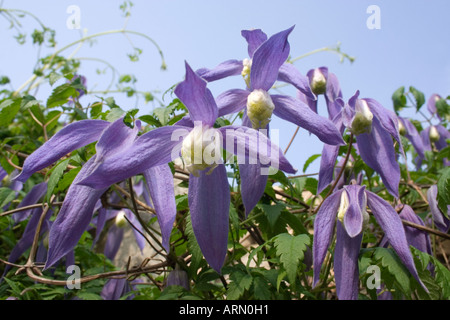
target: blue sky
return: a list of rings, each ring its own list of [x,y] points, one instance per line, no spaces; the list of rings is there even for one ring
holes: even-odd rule
[[[292,57],[296,57],[315,49],[334,46],[340,41],[342,51],[357,58],[352,65],[348,60],[341,64],[338,56],[329,52],[321,52],[298,61],[294,64],[304,73],[313,68],[326,65],[338,77],[346,100],[360,89],[361,97],[375,98],[388,109],[392,109],[391,94],[400,86],[413,86],[424,92],[427,98],[434,92],[446,96],[450,94],[450,49],[448,20],[450,9],[450,2],[446,0],[382,1],[348,0],[288,0],[268,1],[230,0],[226,1],[188,0],[152,1],[135,0],[126,29],[145,33],[156,41],[163,51],[168,68],[161,72],[159,55],[151,43],[137,36],[110,35],[98,38],[93,46],[86,44],[77,52],[76,57],[93,57],[105,59],[123,74],[134,74],[139,81],[135,84],[139,90],[164,91],[184,78],[184,60],[195,69],[202,67],[212,67],[227,59],[242,59],[248,56],[245,40],[240,35],[241,29],[260,28],[269,35],[296,25],[289,38]],[[66,11],[69,5],[78,5],[81,15],[81,30],[86,29],[88,34],[122,28],[125,21],[119,8],[123,1],[87,1],[63,0],[17,1],[5,0],[1,3],[4,8],[14,8],[28,10],[37,16],[47,25],[57,31],[58,49],[80,38],[80,30],[67,29],[66,21],[70,15]],[[16,88],[30,77],[38,50],[29,43],[23,46],[17,45],[13,38],[15,33],[4,19],[0,19],[0,75],[8,75]],[[322,143],[302,129],[288,153],[288,158],[300,171],[306,159],[313,154],[321,152]],[[110,81],[109,73],[100,77],[94,71],[105,66],[93,61],[84,61],[80,72],[88,77],[88,88],[104,89]],[[274,118],[272,128],[280,129],[280,146],[284,149],[296,127]],[[211,84],[210,88],[216,95],[227,89],[244,87],[243,80],[237,76],[222,82]],[[366,11],[371,4],[380,7],[381,30],[369,30],[365,23],[370,15]],[[116,102],[124,109],[135,108],[135,100],[115,94]],[[143,50],[139,62],[130,63],[126,55],[133,52],[131,43]],[[43,86],[36,94],[37,99],[45,100],[51,88]],[[38,25],[27,17],[23,22],[24,30],[29,32]],[[139,107],[142,113],[150,112],[153,106],[142,104],[142,99]],[[324,101],[320,98],[319,113],[325,115]],[[420,119],[411,109],[402,114]],[[318,160],[306,172],[318,171]],[[81,103],[93,101],[86,97]],[[40,55],[51,53],[50,49]]]

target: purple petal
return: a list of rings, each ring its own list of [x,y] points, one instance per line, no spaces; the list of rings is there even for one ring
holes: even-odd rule
[[[264,193],[268,178],[268,175],[261,175],[261,164],[239,164],[239,170],[241,182],[241,195],[245,210],[245,214],[247,218],[247,216],[260,200]]]
[[[302,74],[298,70],[293,64],[289,63],[285,63],[279,68],[278,80],[291,84],[307,97],[313,101],[318,100],[316,96],[312,91],[310,85],[309,78]]]
[[[412,255],[410,251],[403,225],[399,216],[397,213],[386,201],[370,191],[366,191],[367,199],[367,203],[373,214],[383,230],[384,231],[388,241],[395,251],[404,265],[423,287],[426,291],[426,288],[420,279],[417,273]]]
[[[432,255],[431,244],[430,238],[428,233],[424,231],[408,226],[404,226],[406,236],[408,244],[422,251]],[[420,225],[425,226],[423,220],[417,215],[409,205],[405,205],[399,215],[400,218]]]
[[[109,279],[106,283],[101,292],[101,297],[105,300],[118,300],[125,294],[129,291],[129,288],[128,283],[126,278],[122,278],[118,279]]]
[[[439,134],[439,140],[435,142],[435,145],[438,150],[442,150],[444,148],[448,145],[446,140],[450,139],[450,131],[441,125],[436,125],[435,127]]]
[[[218,116],[218,110],[213,96],[209,89],[207,89],[207,82],[195,73],[187,63],[185,63],[186,69],[186,76],[184,81],[177,85],[174,91],[176,95],[183,103],[189,111],[192,121],[202,121],[204,125],[213,126]]]
[[[225,92],[219,95],[216,99],[217,106],[219,110],[218,116],[222,116],[235,113],[240,111],[246,108],[247,100],[248,96],[250,92],[246,90],[238,89],[233,89]]]
[[[359,253],[362,241],[363,233],[361,233],[355,237],[348,236],[344,228],[339,221],[337,224],[337,239],[334,256],[334,272],[336,285],[336,289],[339,300],[357,300],[358,298],[359,277],[358,260]]]
[[[94,165],[95,155],[84,165],[73,182],[68,191],[63,204],[50,230],[49,239],[49,247],[48,256],[45,268],[49,268],[76,246],[80,238],[92,219],[93,211],[98,200],[108,188],[98,189],[94,189],[76,184],[81,180],[85,178],[90,172]]]
[[[109,126],[104,130],[98,141],[96,145],[96,163],[100,163],[105,159],[119,152],[125,151],[133,142],[135,140],[139,130],[140,125],[136,125],[132,128],[128,127],[123,121],[122,117],[115,121]]]
[[[339,131],[331,120],[323,117],[314,112],[305,104],[299,100],[288,96],[280,95],[271,95],[273,101],[275,105],[274,114],[283,119],[299,126],[307,130],[318,137],[324,143],[332,145],[344,145],[345,143]]]
[[[253,57],[254,53],[258,47],[262,45],[267,39],[267,35],[260,29],[254,29],[252,30],[243,30],[241,31],[241,35],[245,38],[248,44],[248,53],[249,57]]]
[[[313,255],[314,274],[313,287],[315,287],[320,277],[320,270],[331,242],[337,214],[340,203],[341,195],[344,190],[338,190],[324,200],[316,216],[314,223]]]
[[[344,187],[349,199],[349,206],[344,216],[344,223],[345,229],[349,237],[353,238],[362,233],[363,221],[363,211],[366,211],[365,205],[366,207],[365,194],[365,188],[357,185],[349,185]]]
[[[238,156],[238,164],[255,164],[259,163],[263,165],[269,165],[274,168],[282,170],[288,173],[295,173],[296,171],[285,157],[280,148],[270,141],[270,139],[262,133],[256,130],[242,126],[233,126],[225,126],[218,129],[222,134],[224,141],[223,147],[229,152]]]
[[[359,152],[363,161],[380,175],[385,186],[389,193],[398,198],[398,188],[400,180],[400,171],[391,137],[381,126],[377,118],[374,117],[372,123],[372,129],[371,133],[365,133],[361,134],[356,137],[358,149]]]
[[[96,234],[92,245],[94,246],[97,242],[98,241],[102,231],[103,231],[104,226],[107,219],[107,212],[108,210],[102,207],[100,208],[99,208],[97,217],[96,222]]]
[[[243,62],[239,60],[228,60],[211,69],[203,68],[196,71],[199,76],[208,82],[219,80],[227,77],[241,74],[243,67]]]
[[[189,115],[187,115],[182,118],[182,119],[175,123],[175,125],[180,126],[192,128],[194,127],[194,123],[192,121]]]
[[[325,96],[328,111],[330,119],[334,119],[338,115],[342,109],[342,105],[336,102],[338,98],[342,98],[342,94],[340,86],[336,75],[332,73],[328,73],[327,84]]]
[[[443,98],[440,95],[436,94],[432,94],[428,100],[427,103],[427,108],[428,110],[432,115],[437,114],[438,117],[440,120],[441,118],[437,113],[436,103],[437,101],[438,100]]]
[[[403,148],[398,127],[398,117],[394,112],[387,109],[383,107],[380,103],[373,99],[367,98],[362,99],[366,101],[371,111],[374,115],[379,121],[382,127],[396,140],[399,145],[401,154],[403,152]]]
[[[427,194],[427,198],[434,223],[435,223],[436,227],[443,232],[448,232],[450,229],[450,219],[444,216],[444,215],[440,210],[438,206],[437,200],[437,196],[438,192],[437,185],[433,185],[428,189]]]
[[[104,253],[105,257],[106,257],[112,261],[115,257],[119,249],[123,239],[124,233],[124,228],[120,228],[114,224],[109,228],[107,235],[106,244],[105,242]]]
[[[36,204],[39,200],[41,198],[44,196],[47,190],[47,182],[43,182],[33,186],[33,187],[23,199],[19,205],[16,207],[19,208],[25,207],[29,205]],[[14,221],[17,223],[24,220],[30,216],[30,214],[35,210],[33,209],[28,209],[30,210],[21,211],[16,213],[12,216]]]
[[[169,126],[167,127],[161,127],[148,132],[137,138],[127,151],[110,157],[100,165],[88,176],[79,182],[79,184],[96,188],[106,188],[113,184],[131,177],[135,175],[140,174],[151,167],[168,163],[179,157],[182,143],[179,138],[185,137],[190,132],[190,128],[178,126]]]
[[[292,27],[284,31],[278,33],[272,36],[266,41],[255,51],[253,56],[250,77],[251,90],[260,89],[267,91],[270,89],[277,79],[280,68],[289,56],[290,48],[287,38],[294,27]]]
[[[122,209],[125,211],[125,215],[134,227],[131,227],[137,244],[140,249],[141,253],[143,253],[143,251],[147,243],[147,241],[143,235],[141,234],[145,234],[144,228],[136,217],[132,212],[131,210],[127,209]]]
[[[69,124],[58,132],[50,139],[28,157],[26,159],[21,174],[15,178],[23,182],[27,180],[32,174],[52,164],[59,159],[70,152],[81,147],[98,140],[103,130],[111,123],[101,120],[82,120]]]
[[[404,126],[406,130],[406,132],[405,137],[410,141],[417,153],[418,153],[419,157],[424,158],[424,153],[425,149],[423,143],[423,142],[416,128],[408,119],[399,117],[400,120]]]
[[[324,144],[321,159],[319,172],[318,185],[317,193],[319,194],[332,182],[333,178],[334,166],[335,166],[339,151],[339,146],[335,146]]]
[[[199,178],[190,174],[188,197],[190,211],[193,230],[201,250],[206,260],[211,266],[215,270],[219,273],[222,267],[227,253],[228,231],[230,196],[227,173],[224,165],[218,165],[210,174],[205,171],[199,172]]]
[[[169,242],[171,233],[175,219],[177,210],[176,208],[174,188],[173,177],[170,167],[166,164],[150,168],[143,173],[146,181],[161,230],[163,246],[168,253],[170,249]]]

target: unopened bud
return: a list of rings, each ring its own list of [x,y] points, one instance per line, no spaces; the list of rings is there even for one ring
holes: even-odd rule
[[[351,130],[353,134],[358,135],[364,133],[370,133],[372,128],[373,115],[366,101],[364,100],[358,100],[356,103],[356,113],[352,122],[351,126]]]
[[[115,221],[115,225],[120,228],[124,228],[127,224],[127,221],[125,217],[125,211],[121,210],[116,216]]]
[[[339,207],[337,216],[339,221],[341,221],[342,224],[344,220],[344,217],[349,207],[349,199],[346,191],[344,189],[341,194],[341,199]]]
[[[312,92],[317,95],[322,94],[324,94],[326,91],[327,80],[321,70],[317,68],[318,69],[314,69],[310,85],[311,87]]]
[[[403,137],[407,132],[405,127],[402,122],[403,121],[398,120],[398,124],[399,132]]]
[[[431,126],[429,132],[429,137],[431,142],[434,142],[439,141],[440,137],[440,135],[437,129],[435,128],[437,127]]]
[[[264,90],[258,89],[250,93],[247,99],[247,114],[251,122],[254,129],[264,129],[270,121],[273,111],[275,107],[271,98],[269,94]]]

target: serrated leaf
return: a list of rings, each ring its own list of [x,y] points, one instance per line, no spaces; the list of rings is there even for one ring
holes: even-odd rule
[[[63,76],[55,72],[53,72],[49,74],[49,82],[52,87],[53,85],[53,84],[57,82],[57,81],[63,77]]]
[[[446,101],[445,99],[439,99],[436,103],[435,105],[439,116],[444,119],[448,117],[449,114],[450,116],[450,106]]]
[[[284,208],[284,206],[280,204],[273,205],[261,204],[256,205],[262,210],[267,218],[268,221],[271,228],[273,228],[275,225],[281,213]]]
[[[423,93],[412,86],[410,86],[409,91],[413,94],[416,104],[416,111],[418,111],[422,106],[425,102],[425,97]]]
[[[374,256],[375,260],[380,261],[382,267],[390,273],[396,280],[396,281],[400,286],[403,292],[407,294],[411,291],[409,272],[408,272],[392,249],[378,247],[375,249]]]
[[[10,99],[4,101],[0,106],[0,127],[4,126],[8,126],[13,120],[20,109],[21,105],[21,98],[20,98],[12,100]]]
[[[230,278],[232,281],[229,285],[227,292],[227,299],[230,300],[236,300],[238,299],[244,294],[246,290],[249,290],[252,284],[253,280],[252,276],[246,273],[239,271],[238,271],[231,273]]]
[[[283,233],[276,236],[274,242],[276,249],[277,257],[278,255],[283,266],[286,271],[288,279],[291,284],[294,284],[296,279],[297,274],[297,270],[301,261],[303,260],[304,256],[304,252],[307,248],[310,243],[310,239],[307,235],[301,234],[303,235],[293,236],[287,233]]]
[[[73,85],[69,83],[65,83],[55,88],[50,96],[47,101],[47,107],[50,108],[60,106],[68,102],[69,98],[72,97],[78,96],[78,92]]]
[[[406,88],[402,86],[394,92],[392,96],[392,100],[394,105],[394,109],[397,114],[400,111],[404,108],[406,107],[407,100],[405,94],[404,96],[405,89]]]
[[[15,199],[16,195],[16,191],[6,187],[1,187],[0,190],[0,208],[2,208]]]
[[[255,277],[253,280],[253,293],[255,298],[259,300],[269,300],[271,297],[271,293],[270,288],[266,280],[261,277]]]
[[[45,201],[48,202],[54,190],[58,184],[63,174],[65,169],[66,169],[70,159],[65,159],[67,160],[64,160],[59,163],[53,168],[48,181],[47,191]]]
[[[191,273],[196,274],[198,268],[203,258],[203,255],[196,239],[192,226],[190,215],[189,214],[189,219],[187,219],[186,228],[185,232],[188,239],[188,241],[187,246],[192,256],[191,257],[191,262],[189,268],[191,272]]]
[[[311,163],[315,161],[315,160],[321,156],[321,154],[315,154],[311,156],[310,156],[306,161],[303,167],[303,173],[306,172],[307,169]]]

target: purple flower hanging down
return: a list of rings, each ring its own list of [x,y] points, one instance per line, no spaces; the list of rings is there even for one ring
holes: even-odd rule
[[[395,113],[386,109],[374,99],[366,98],[362,99],[358,98],[360,92],[358,90],[344,107],[339,115],[335,117],[335,121],[338,126],[344,125],[349,131],[355,135],[357,150],[364,162],[379,174],[388,192],[398,198],[398,188],[400,180],[400,170],[392,138],[393,137],[399,145],[400,152],[403,153],[398,126],[398,120]],[[332,181],[332,172],[338,153],[334,150],[327,155],[330,166],[321,166],[321,170],[326,170],[319,175],[327,178],[319,183],[323,189]],[[343,100],[337,99],[338,102]]]
[[[266,136],[250,128],[238,126],[226,126],[217,129],[213,127],[218,115],[218,109],[212,94],[207,88],[207,83],[192,70],[186,62],[186,79],[176,87],[175,93],[187,108],[194,127],[175,126],[158,128],[139,137],[127,152],[118,154],[106,160],[94,171],[80,183],[94,188],[103,188],[110,184],[140,173],[153,166],[167,163],[174,160],[181,155],[190,173],[188,197],[192,223],[195,235],[206,260],[216,271],[220,272],[227,252],[228,226],[230,198],[229,187],[226,169],[222,161],[222,148],[248,162],[258,159],[265,163],[276,164],[279,169],[292,174],[296,171],[285,158],[279,148],[271,143]]]
[[[450,212],[450,205],[447,205],[447,215],[444,215],[441,211],[438,206],[437,198],[438,190],[437,185],[432,185],[428,190],[427,194],[427,198],[432,216],[433,221],[437,228],[443,232],[448,232],[450,229],[450,218],[449,220]]]
[[[68,153],[76,149],[98,140],[96,147],[97,153],[85,163],[67,192],[64,202],[52,226],[49,236],[49,250],[46,265],[47,269],[73,249],[88,226],[91,220],[98,200],[111,184],[105,186],[99,189],[95,189],[76,184],[86,177],[106,160],[121,152],[126,152],[136,138],[141,124],[137,121],[134,128],[130,128],[123,123],[123,117],[112,123],[101,120],[82,120],[66,126],[33,153],[25,160],[22,173],[16,179],[20,181],[26,181],[33,173],[50,165]],[[144,170],[147,180],[152,179],[146,183],[155,185],[150,190],[151,195],[162,231],[164,248],[168,251],[168,242],[176,212],[173,187],[173,177],[169,167],[157,167]]]
[[[365,186],[353,185],[347,185],[342,189],[335,192],[325,199],[316,216],[314,226],[314,241],[313,245],[314,275],[313,285],[316,286],[319,280],[321,266],[330,245],[335,224],[337,222],[337,239],[334,257],[334,271],[338,298],[342,300],[350,300],[357,299],[359,281],[358,258],[364,230],[369,218],[366,208],[368,206],[385,233],[386,238],[398,255],[401,261],[415,278],[424,286],[418,276],[401,220],[396,211],[384,200],[372,192],[365,190]],[[336,215],[339,220],[336,222]]]
[[[332,121],[320,116],[310,109],[306,103],[298,99],[283,95],[272,95],[267,93],[277,79],[292,84],[300,91],[311,100],[316,100],[316,96],[311,91],[308,78],[300,74],[292,64],[286,63],[290,49],[289,43],[287,39],[293,28],[292,27],[268,38],[261,30],[243,30],[242,34],[248,42],[248,53],[251,58],[243,61],[232,60],[222,64],[212,70],[201,69],[196,72],[207,80],[212,81],[228,76],[230,71],[234,70],[234,74],[241,73],[245,80],[247,88],[229,90],[217,96],[217,105],[219,109],[219,116],[230,114],[244,110],[243,125],[257,129],[267,129],[271,120],[272,114],[297,125],[316,135],[320,140],[331,145],[339,145],[344,144],[341,134]],[[242,196],[246,214],[252,210],[263,194],[267,181],[267,174],[261,175],[262,166],[259,162],[255,164],[243,164],[239,166],[243,189]]]

